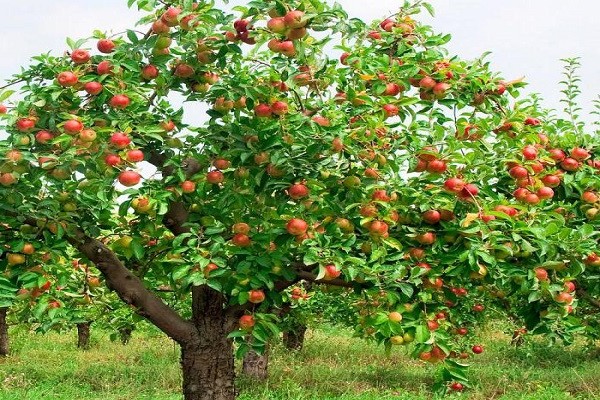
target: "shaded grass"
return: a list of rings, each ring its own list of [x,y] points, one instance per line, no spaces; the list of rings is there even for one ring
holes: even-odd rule
[[[180,376],[177,347],[161,335],[150,331],[137,334],[127,346],[110,341],[104,332],[92,329],[92,345],[90,351],[75,350],[76,333],[39,335],[22,331],[12,331],[13,354],[0,362],[0,400],[70,400],[79,399],[102,400],[180,400]],[[390,357],[384,356],[382,348],[351,337],[346,331],[326,327],[308,332],[304,351],[291,353],[280,346],[274,346],[270,366],[271,377],[267,383],[257,383],[242,377],[237,378],[242,400],[270,399],[275,400],[420,400],[434,398],[430,390],[437,367],[411,360],[403,348],[395,349]],[[522,400],[600,399],[600,360],[597,353],[591,352],[581,345],[566,348],[559,345],[547,347],[535,342],[519,348],[509,347],[509,336],[488,333],[483,355],[474,359],[471,371],[473,386],[469,391],[449,398],[481,400],[485,399]]]

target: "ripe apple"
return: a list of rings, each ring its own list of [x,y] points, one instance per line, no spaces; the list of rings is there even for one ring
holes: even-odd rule
[[[274,17],[276,18],[272,18],[267,21],[267,28],[274,33],[279,34],[280,34],[284,33],[287,29],[287,27],[285,21],[283,17]]]
[[[516,179],[527,178],[529,174],[528,170],[524,167],[518,165],[511,168],[510,167],[509,173],[512,177]]]
[[[260,118],[265,118],[270,117],[272,113],[272,109],[271,108],[268,104],[262,103],[257,105],[256,105],[254,109],[255,115]]]
[[[66,87],[70,87],[73,86],[78,83],[78,79],[77,75],[70,71],[66,71],[59,73],[57,76],[57,80],[60,86]]]
[[[291,185],[289,189],[288,188],[288,193],[291,198],[295,200],[301,199],[309,196],[309,190],[306,185],[300,183],[296,183],[296,184]]]
[[[435,331],[435,330],[439,329],[440,325],[439,324],[436,320],[428,320],[427,323],[427,329],[431,331]]]
[[[282,101],[276,101],[271,104],[271,110],[273,114],[280,116],[284,115],[288,113],[288,105],[286,102]]]
[[[450,386],[450,388],[451,390],[459,392],[463,390],[464,389],[464,385],[459,382],[453,382]]]
[[[578,170],[581,165],[576,159],[570,157],[566,157],[560,164],[561,168],[565,170],[566,171],[573,172],[577,170]]]
[[[211,184],[218,184],[223,182],[224,180],[224,175],[221,171],[215,170],[207,173],[206,178],[207,182]]]
[[[144,159],[144,154],[142,150],[136,149],[132,149],[134,150],[129,150],[126,155],[127,162],[128,161],[134,163],[143,161]]]
[[[576,286],[574,282],[572,281],[568,281],[564,283],[564,287],[566,292],[569,293],[571,293],[575,291],[576,290]]]
[[[88,142],[86,143],[92,142],[96,139],[97,135],[95,131],[91,129],[83,129],[79,134],[79,138],[84,142]]]
[[[395,311],[388,313],[388,319],[393,322],[399,323],[403,318],[402,314],[396,311]]]
[[[538,153],[537,149],[533,146],[531,145],[527,145],[529,146],[525,146],[522,150],[522,154],[526,160],[533,160],[537,158]]]
[[[375,220],[376,221],[373,221],[369,224],[368,229],[371,235],[379,237],[379,236],[383,237],[387,237],[388,233],[388,224],[384,222]]]
[[[98,82],[86,82],[83,88],[90,95],[97,95],[102,92],[103,88],[102,84]]]
[[[114,96],[109,100],[109,105],[114,108],[121,109],[123,109],[130,105],[130,100],[128,96],[123,94],[119,94]]]
[[[179,78],[185,79],[188,78],[192,77],[195,73],[195,72],[194,68],[190,65],[185,63],[179,63],[175,68],[173,75]]]
[[[442,82],[438,82],[440,83],[436,83],[433,87],[432,90],[436,98],[440,99],[444,97],[445,97],[446,93],[451,87],[448,83]]]
[[[71,57],[72,61],[76,64],[83,64],[89,61],[91,57],[88,51],[86,50],[80,49],[76,49],[71,53]]]
[[[234,245],[240,247],[247,247],[251,245],[251,240],[249,236],[243,233],[236,233],[232,238],[231,240]]]
[[[304,220],[297,218],[291,218],[286,225],[286,229],[289,234],[296,236],[305,235],[308,229],[308,225]]]
[[[111,74],[113,71],[113,66],[111,62],[107,60],[104,60],[99,63],[97,67],[97,73],[98,75],[102,75]]]
[[[390,104],[385,104],[382,108],[387,119],[388,118],[398,115],[399,111],[399,109],[396,105]]]
[[[122,160],[121,157],[115,154],[107,154],[104,159],[105,163],[110,166],[115,166],[121,163]]]
[[[141,71],[141,75],[144,80],[150,80],[154,79],[159,76],[159,71],[157,67],[151,64],[147,64],[149,65],[144,66]]]
[[[7,107],[3,104],[0,103],[0,114],[6,114],[7,112]]]
[[[30,118],[22,118],[16,121],[16,129],[21,132],[28,132],[34,128],[36,123],[34,119]]]
[[[548,273],[544,268],[535,268],[534,270],[535,276],[538,280],[543,281],[547,281],[549,280]]]
[[[161,19],[161,21],[165,23],[167,26],[172,27],[177,26],[179,23],[178,17],[182,11],[182,9],[178,7],[170,7],[162,14]]]
[[[294,29],[301,28],[306,26],[307,22],[304,18],[304,12],[297,10],[293,10],[285,14],[284,19],[285,25],[289,28]]]
[[[115,44],[112,40],[108,39],[100,39],[97,43],[97,48],[101,53],[105,53],[106,54],[110,53],[114,50],[115,46]]]
[[[446,171],[447,167],[446,162],[442,160],[436,159],[435,160],[429,161],[426,168],[428,172],[433,173],[442,173]]]
[[[256,304],[260,303],[264,301],[266,296],[265,295],[263,291],[264,290],[250,290],[249,293],[249,301],[252,303]]]
[[[433,89],[437,83],[435,80],[428,76],[425,76],[419,80],[419,87],[423,89]]]
[[[458,178],[449,178],[449,179],[445,181],[444,186],[445,189],[452,192],[458,193],[462,191],[466,184],[462,179]]]
[[[474,345],[472,348],[473,353],[476,354],[481,354],[483,351],[483,347],[479,345]]]
[[[570,156],[574,159],[580,161],[582,161],[590,157],[590,153],[585,149],[578,147],[574,147],[570,152]]]
[[[325,271],[325,273],[322,279],[327,281],[332,280],[339,277],[341,274],[341,270],[340,270],[333,264],[329,264],[324,267]]]
[[[425,232],[427,233],[420,234],[415,237],[415,240],[421,244],[426,245],[430,245],[436,242],[436,234],[433,232]]]
[[[472,308],[473,311],[479,313],[484,311],[485,307],[484,305],[480,304],[475,304]]]
[[[63,127],[67,133],[72,134],[80,132],[83,128],[83,124],[79,121],[74,119],[70,120],[69,120],[64,123]]]
[[[595,193],[591,191],[586,191],[582,193],[581,198],[582,201],[588,203],[595,203],[599,201],[600,199],[600,197]]]
[[[123,185],[129,187],[137,185],[140,181],[142,176],[138,173],[134,171],[130,170],[125,170],[120,173],[118,177],[118,181]]]
[[[152,32],[156,34],[165,34],[169,33],[170,27],[161,19],[154,21],[151,27]]]
[[[293,41],[289,40],[286,40],[279,43],[276,49],[278,49],[275,51],[279,52],[288,57],[292,57],[296,55],[296,50]]]
[[[240,317],[239,322],[240,329],[248,331],[249,330],[255,325],[255,318],[251,315],[242,315],[244,316]]]
[[[131,143],[131,139],[130,138],[126,133],[120,132],[116,132],[111,135],[110,139],[110,143],[114,146],[120,149],[122,149],[126,147]]]

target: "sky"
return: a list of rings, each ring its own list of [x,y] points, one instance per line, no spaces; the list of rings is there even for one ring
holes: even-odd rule
[[[596,72],[600,61],[600,25],[597,20],[600,10],[600,3],[596,0],[430,0],[436,10],[436,18],[431,18],[424,15],[420,18],[433,26],[435,31],[450,34],[454,37],[448,45],[450,52],[464,59],[474,59],[486,51],[491,51],[492,68],[500,72],[508,80],[524,76],[529,85],[526,90],[542,94],[545,107],[561,109],[559,86],[563,64],[559,59],[569,57],[581,57],[582,96],[580,101],[585,113],[591,111],[591,102],[600,94],[600,75]],[[31,56],[50,51],[59,54],[66,49],[65,38],[89,37],[94,29],[116,33],[132,27],[142,14],[126,6],[126,0],[55,0],[51,1],[29,0],[0,0],[0,7],[3,11],[3,26],[0,44],[0,80],[4,81],[29,62]],[[400,7],[402,0],[337,0],[352,16],[368,21],[390,15]],[[239,0],[231,0],[228,7],[246,3]],[[583,117],[589,122],[591,117]]]

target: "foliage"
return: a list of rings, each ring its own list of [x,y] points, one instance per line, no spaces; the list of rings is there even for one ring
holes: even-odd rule
[[[278,330],[273,308],[283,307],[288,298],[283,290],[301,281],[353,288],[361,298],[356,333],[386,346],[412,343],[411,354],[429,362],[444,362],[442,393],[451,381],[467,384],[464,360],[477,343],[472,331],[485,317],[492,300],[526,322],[528,330],[569,341],[581,327],[574,289],[597,290],[600,171],[598,132],[585,133],[577,117],[575,62],[567,70],[565,94],[571,121],[552,117],[541,109],[539,98],[520,98],[521,80],[505,81],[492,71],[484,56],[469,62],[449,54],[444,46],[450,39],[414,19],[426,4],[406,5],[393,17],[370,24],[349,17],[340,7],[313,0],[286,2],[255,0],[234,10],[239,19],[209,4],[184,0],[167,9],[151,0],[129,2],[151,13],[139,22],[153,26],[146,36],[129,29],[123,38],[95,32],[101,54],[87,52],[88,41],[67,40],[70,51],[63,56],[40,55],[13,80],[23,82],[24,100],[13,104],[2,120],[8,137],[0,142],[0,206],[2,210],[2,299],[12,298],[16,289],[41,290],[47,280],[46,265],[70,268],[63,260],[76,249],[95,264],[117,295],[179,342],[186,336],[163,321],[191,315],[189,293],[197,287],[221,292],[228,303],[224,313],[255,315],[256,326],[232,331],[230,337],[260,348]],[[172,98],[175,93],[187,102],[211,105],[206,123],[197,125]],[[157,307],[153,294],[178,300],[172,308]],[[334,59],[327,50],[333,43],[342,56]]]

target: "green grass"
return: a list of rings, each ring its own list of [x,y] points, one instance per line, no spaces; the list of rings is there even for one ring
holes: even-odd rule
[[[180,374],[178,366],[178,351],[172,342],[157,334],[137,333],[127,346],[111,342],[105,332],[93,330],[91,350],[81,351],[74,348],[75,333],[38,335],[18,330],[12,332],[12,355],[0,361],[0,400],[143,400],[180,400]],[[304,351],[294,353],[275,346],[271,358],[269,382],[258,384],[242,377],[238,379],[241,400],[271,399],[276,400],[385,400],[425,400],[433,397],[430,389],[436,367],[412,360],[400,349],[394,351],[390,357],[385,356],[381,348],[352,337],[346,332],[328,328],[308,333]],[[600,358],[597,352],[591,352],[581,345],[566,348],[558,345],[549,348],[533,342],[517,349],[509,346],[508,336],[488,334],[484,344],[487,351],[475,359],[471,372],[473,387],[467,392],[449,398],[521,400],[600,399]]]

